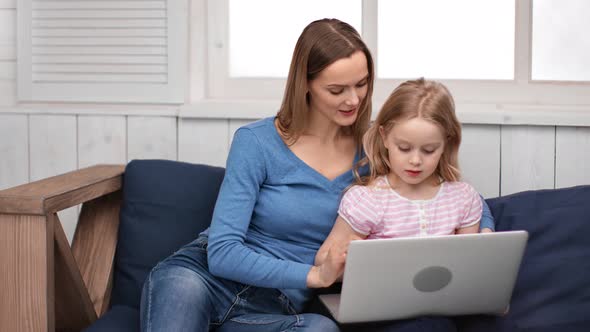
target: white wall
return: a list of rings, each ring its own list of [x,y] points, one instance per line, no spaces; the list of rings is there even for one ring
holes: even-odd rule
[[[15,40],[16,12],[14,0],[0,0],[0,189],[6,188],[99,163],[112,163],[123,164],[134,158],[160,158],[224,166],[233,132],[240,126],[253,120],[224,117],[184,117],[177,107],[150,106],[143,109],[139,106],[102,105],[84,106],[54,104],[50,107],[23,107],[16,105],[15,76],[16,67]],[[590,127],[542,125],[507,125],[503,122],[487,124],[475,124],[468,120],[464,127],[464,142],[461,150],[460,161],[465,179],[473,184],[487,198],[531,189],[556,188],[590,183]],[[60,214],[67,235],[71,240],[78,208],[73,208]]]

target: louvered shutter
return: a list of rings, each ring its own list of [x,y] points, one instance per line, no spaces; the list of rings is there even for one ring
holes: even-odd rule
[[[183,103],[186,89],[187,73],[187,24],[188,6],[186,0],[136,0],[130,1],[114,0],[19,0],[17,9],[18,23],[18,94],[20,101],[112,102]]]

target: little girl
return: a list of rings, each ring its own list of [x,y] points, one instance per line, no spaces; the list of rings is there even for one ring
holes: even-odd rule
[[[383,106],[375,122],[364,137],[363,144],[366,155],[364,162],[369,164],[369,175],[362,178],[357,177],[356,184],[346,191],[341,201],[336,222],[330,234],[316,255],[316,265],[321,265],[331,247],[346,245],[353,239],[367,239],[471,233],[478,232],[480,219],[482,215],[482,200],[474,188],[465,182],[460,182],[460,173],[458,165],[458,153],[461,140],[461,126],[455,114],[453,99],[446,87],[440,83],[421,79],[404,82],[394,90]]]

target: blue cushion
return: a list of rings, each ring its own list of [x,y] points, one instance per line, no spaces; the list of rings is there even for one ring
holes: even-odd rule
[[[120,305],[113,306],[113,307],[92,325],[83,331],[86,332],[132,332],[140,330],[140,321],[138,309]]]
[[[518,230],[528,230],[529,238],[512,297],[510,311],[506,316],[475,316],[459,320],[461,331],[521,331],[532,332],[565,331],[573,332],[590,331],[590,240],[590,186],[579,186],[561,189],[529,191],[487,200],[495,218],[497,231]]]
[[[114,282],[111,305],[124,305],[134,308],[139,307],[142,286],[151,268],[183,245],[195,239],[200,232],[209,226],[220,185],[224,175],[224,168],[162,160],[134,160],[127,165],[123,181],[123,200],[120,216],[120,223],[115,261]]]

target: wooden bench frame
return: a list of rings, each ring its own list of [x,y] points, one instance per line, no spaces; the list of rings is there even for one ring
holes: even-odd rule
[[[121,190],[124,165],[99,165],[0,191],[0,290],[0,331],[50,331],[59,330],[78,331],[88,326],[104,313],[109,306],[121,202]],[[82,206],[71,247],[68,242],[56,212],[79,205]]]

